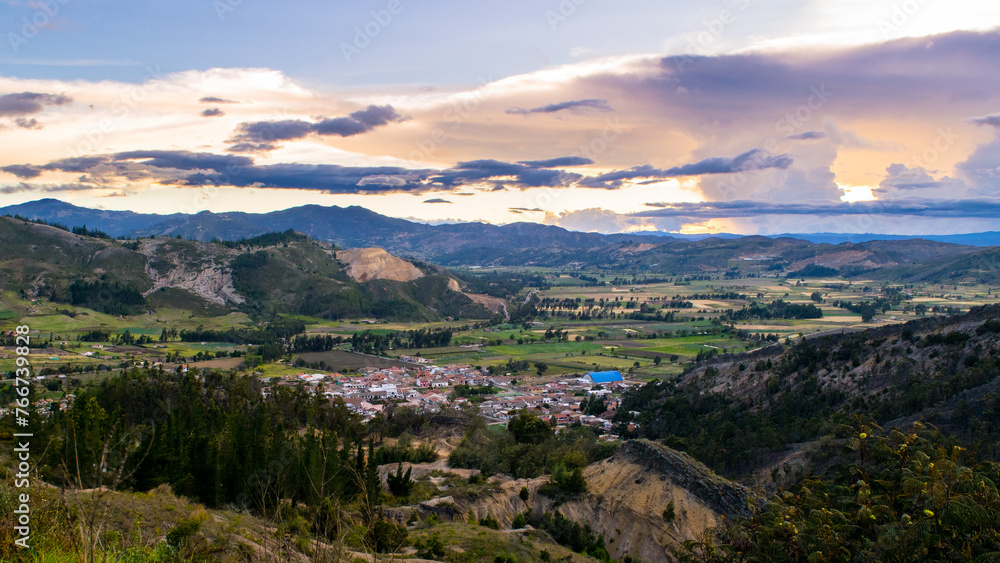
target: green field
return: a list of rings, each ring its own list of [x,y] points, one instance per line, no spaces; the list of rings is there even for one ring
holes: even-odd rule
[[[390,356],[411,355],[427,357],[437,364],[460,363],[495,367],[513,360],[547,364],[549,374],[574,373],[597,368],[631,369],[640,378],[671,377],[702,352],[739,352],[762,345],[760,341],[742,340],[749,334],[768,334],[783,339],[842,329],[857,329],[919,318],[914,309],[916,305],[965,308],[997,301],[992,287],[977,285],[940,286],[912,285],[905,288],[907,295],[897,308],[878,315],[872,323],[862,323],[858,314],[832,305],[838,301],[867,301],[878,295],[880,284],[834,280],[797,280],[762,278],[590,287],[563,271],[532,267],[531,271],[545,276],[551,287],[541,290],[526,289],[514,302],[520,304],[531,290],[539,299],[572,299],[616,302],[619,306],[604,308],[604,318],[569,318],[572,309],[543,310],[534,324],[508,322],[488,327],[468,328],[468,321],[405,323],[366,323],[356,319],[333,321],[305,316],[292,316],[306,324],[308,333],[342,336],[368,331],[381,336],[408,330],[451,328],[454,332],[450,347],[386,351]],[[253,320],[241,311],[218,315],[199,304],[186,310],[176,298],[153,313],[124,318],[46,300],[27,301],[9,292],[0,295],[0,330],[24,324],[39,332],[34,338],[51,339],[71,353],[51,360],[51,354],[39,354],[33,361],[37,370],[104,365],[114,367],[128,358],[160,360],[169,355],[190,358],[199,353],[250,351],[252,347],[214,342],[167,342],[165,347],[131,348],[124,353],[100,352],[94,357],[83,357],[93,343],[77,341],[82,334],[93,330],[149,336],[156,344],[163,329],[191,330],[199,327],[215,330],[257,326]],[[806,320],[744,320],[730,324],[723,318],[727,310],[738,310],[754,299],[765,304],[780,298],[788,303],[811,304],[814,291],[820,293],[823,318]],[[369,365],[392,365],[396,362],[336,350],[318,355],[302,354],[311,363],[323,360],[330,369],[355,369]],[[690,300],[695,306],[674,310],[675,320],[639,320],[626,318],[642,303],[674,298]],[[706,299],[698,296],[734,292],[746,295],[747,299]],[[543,338],[549,328],[567,332],[567,341]],[[13,356],[0,352],[0,371],[13,369]],[[294,369],[279,366],[257,368],[269,374],[287,374]],[[461,348],[461,344],[479,344],[482,348]],[[652,365],[655,356],[662,358],[659,366]],[[96,356],[112,356],[103,361]]]

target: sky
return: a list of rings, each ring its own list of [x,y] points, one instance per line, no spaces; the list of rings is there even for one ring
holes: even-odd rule
[[[0,206],[51,197],[87,207],[154,213],[243,211],[264,212],[307,204],[362,206],[387,215],[432,223],[463,221],[548,223],[579,231],[771,234],[821,232],[907,234],[944,234],[1000,230],[1000,2],[964,0],[729,0],[702,2],[671,0],[512,0],[502,3],[412,0],[264,2],[260,0],[0,0]]]

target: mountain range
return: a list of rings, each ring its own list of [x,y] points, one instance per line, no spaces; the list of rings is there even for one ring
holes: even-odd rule
[[[665,233],[637,233],[605,234],[570,231],[560,227],[525,222],[499,225],[476,222],[432,225],[384,216],[364,208],[309,205],[260,214],[239,212],[158,215],[84,208],[53,199],[43,199],[0,209],[0,215],[18,216],[73,227],[85,226],[118,237],[170,236],[199,241],[232,241],[292,229],[318,241],[348,249],[378,247],[396,255],[452,267],[522,267],[529,266],[587,268],[635,274],[697,275],[729,272],[733,275],[826,275],[867,276],[904,281],[970,281],[987,283],[1000,278],[1000,269],[994,248],[982,246],[1000,242],[1000,233],[912,237],[827,233],[773,236],[703,235],[687,236]]]

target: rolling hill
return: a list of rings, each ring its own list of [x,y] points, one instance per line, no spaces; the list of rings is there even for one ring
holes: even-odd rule
[[[349,269],[358,265],[337,260],[335,246],[292,232],[266,235],[233,243],[204,242],[157,236],[134,241],[119,241],[71,233],[59,228],[0,216],[0,235],[5,243],[0,249],[0,289],[32,298],[45,298],[77,304],[119,314],[114,302],[126,299],[132,304],[128,312],[134,314],[146,307],[168,306],[222,312],[235,309],[266,317],[287,312],[328,318],[361,317],[390,318],[404,320],[434,320],[444,318],[489,318],[491,313],[462,292],[454,276],[442,268],[424,265],[425,270],[387,254],[378,253],[382,260],[410,273],[409,280],[371,267],[362,282],[351,278]]]

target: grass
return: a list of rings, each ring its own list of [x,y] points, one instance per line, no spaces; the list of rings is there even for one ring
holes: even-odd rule
[[[724,349],[729,350],[742,351],[744,347],[742,341],[712,336],[702,335],[677,338],[661,345],[640,348],[641,350],[692,357],[696,356],[699,352],[716,348],[720,353]],[[627,354],[631,350],[626,349],[619,352]]]
[[[102,493],[83,493],[38,487],[32,489],[32,519],[31,550],[19,551],[13,544],[14,531],[8,526],[0,530],[0,561],[46,562],[74,562],[82,560],[76,546],[81,533],[88,537],[87,529],[77,520],[70,517],[69,512],[79,513],[95,503],[107,508],[106,516],[95,533],[99,536],[97,559],[103,561],[157,561],[208,560],[230,563],[247,560],[247,553],[279,552],[278,540],[269,530],[271,523],[250,515],[222,510],[211,510],[173,494],[166,485],[145,493],[114,492]],[[184,519],[200,522],[197,543],[183,545],[180,553],[169,548],[162,538]],[[0,486],[0,509],[7,514],[13,513],[15,498],[10,479],[4,478]]]
[[[543,561],[542,551],[548,552],[550,561],[566,561],[574,563],[593,562],[594,559],[573,552],[557,544],[543,531],[533,531],[525,533],[509,533],[467,523],[450,523],[429,524],[420,522],[410,535],[412,541],[427,540],[436,534],[445,546],[446,552],[445,560],[460,563],[489,563],[502,553],[513,555],[519,563],[531,563]]]
[[[496,355],[502,355],[514,357],[523,357],[535,354],[570,353],[577,353],[587,349],[587,351],[601,349],[602,345],[595,341],[586,341],[584,342],[542,342],[519,345],[512,345],[490,346],[485,349],[490,353]]]
[[[126,327],[118,331],[118,335],[124,333],[126,330],[130,332],[130,334],[137,336],[144,335],[151,336],[159,336],[163,329],[156,328],[140,327]]]

